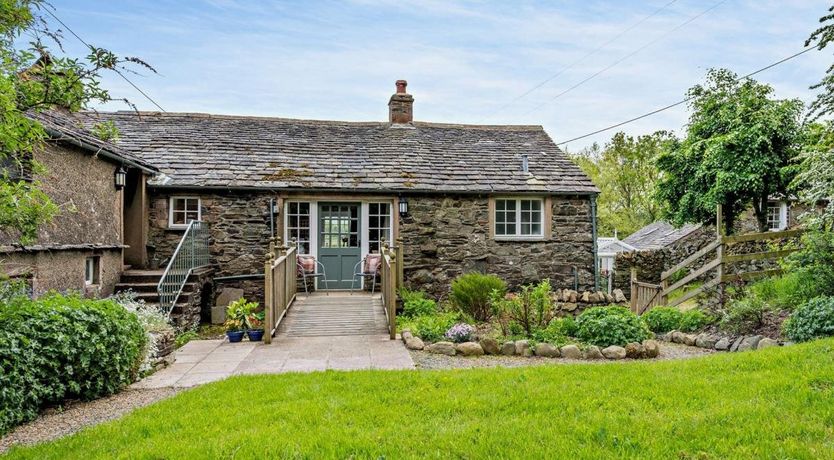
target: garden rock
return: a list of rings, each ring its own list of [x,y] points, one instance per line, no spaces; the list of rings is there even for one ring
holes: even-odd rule
[[[643,358],[645,354],[645,350],[642,344],[636,343],[628,343],[625,348],[625,357],[632,359],[638,359]]]
[[[525,356],[527,357],[532,356],[533,352],[528,340],[519,340],[515,342],[515,354],[521,356]]]
[[[563,358],[572,359],[582,359],[582,353],[580,349],[575,345],[566,345],[560,348],[560,353]]]
[[[670,341],[674,343],[683,344],[685,339],[685,334],[679,331],[671,331],[668,336]]]
[[[501,351],[499,344],[497,340],[493,338],[484,338],[479,341],[479,343],[485,354],[494,355],[498,355]]]
[[[555,358],[560,356],[559,349],[553,345],[548,343],[538,343],[535,348],[535,352],[536,356],[544,357],[549,358]]]
[[[697,336],[695,340],[695,346],[708,349],[713,349],[718,341],[719,341],[719,337],[711,334],[704,333]]]
[[[590,346],[585,350],[584,355],[585,359],[593,360],[604,359],[604,357],[601,352],[600,348],[596,346]]]
[[[626,349],[622,347],[613,345],[602,349],[601,353],[608,359],[616,359],[614,360],[623,359],[626,357]]]
[[[464,356],[480,356],[484,355],[484,351],[480,344],[473,342],[466,342],[457,344],[455,348],[458,353]]]
[[[511,341],[504,343],[501,348],[501,354],[507,356],[512,356],[514,355],[516,350],[515,343]]]
[[[741,342],[738,347],[738,351],[740,352],[742,351],[755,350],[758,344],[762,339],[762,335],[756,335],[754,336],[745,337]]]
[[[647,340],[642,343],[645,353],[645,357],[650,358],[655,358],[659,356],[660,346],[658,342],[654,340]]]
[[[740,336],[734,341],[729,350],[731,352],[737,352],[740,345],[744,338],[744,336]]]
[[[696,336],[692,334],[684,334],[683,337],[683,344],[687,345],[688,346],[695,346],[696,340]]]
[[[578,307],[578,303],[574,303],[568,302],[569,303],[565,303],[561,304],[561,310],[571,312],[575,311]]]
[[[627,300],[622,290],[620,289],[615,289],[614,288],[613,293],[614,298],[617,303],[623,303],[627,302]]]
[[[590,292],[586,291],[582,293],[581,300],[584,303],[590,303]]]
[[[403,341],[407,341],[406,340],[413,337],[413,335],[410,330],[406,329],[401,332],[401,337]]]
[[[760,340],[757,345],[757,350],[773,347],[778,347],[779,345],[778,341],[775,340],[770,338],[765,337]]]
[[[724,337],[719,340],[715,344],[714,348],[719,351],[727,351],[729,350],[732,343],[729,337]]]
[[[405,345],[407,349],[412,350],[423,350],[425,346],[423,341],[420,338],[411,336],[405,340]]]
[[[451,356],[455,355],[456,353],[455,347],[453,343],[445,341],[441,341],[430,345],[425,349],[431,353],[441,354]]]

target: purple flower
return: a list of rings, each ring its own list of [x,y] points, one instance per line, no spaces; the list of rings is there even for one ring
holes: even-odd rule
[[[450,328],[445,334],[446,338],[456,343],[466,342],[472,340],[475,332],[475,328],[469,324],[461,323],[457,323]]]

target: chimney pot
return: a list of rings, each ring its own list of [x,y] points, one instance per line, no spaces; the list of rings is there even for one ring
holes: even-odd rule
[[[389,123],[403,124],[413,122],[413,98],[410,94],[406,93],[407,80],[396,80],[396,93],[392,95],[389,101]]]

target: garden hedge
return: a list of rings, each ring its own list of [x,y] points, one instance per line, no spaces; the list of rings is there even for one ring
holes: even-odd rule
[[[68,399],[88,400],[114,393],[133,381],[136,377],[147,341],[146,334],[135,315],[113,301],[83,299],[74,295],[50,294],[37,300],[20,297],[0,302],[0,433],[4,433],[17,424],[34,419],[43,406],[61,403]]]

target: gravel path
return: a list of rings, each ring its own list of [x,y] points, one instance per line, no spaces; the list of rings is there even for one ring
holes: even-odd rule
[[[497,367],[513,367],[568,364],[584,363],[597,364],[612,363],[617,361],[599,360],[573,360],[558,358],[525,357],[515,356],[485,356],[476,358],[459,356],[449,356],[419,351],[410,351],[413,360],[417,369],[443,369]],[[652,361],[661,360],[670,360],[694,358],[704,356],[715,352],[715,351],[671,343],[660,342],[660,356]]]
[[[129,389],[117,394],[104,398],[88,402],[74,402],[60,410],[56,409],[49,409],[34,421],[18,427],[0,439],[0,454],[6,451],[14,444],[33,444],[51,440],[69,435],[89,426],[118,418],[133,410],[156,402],[172,396],[182,390],[173,388],[162,388],[150,390],[139,390]]]

